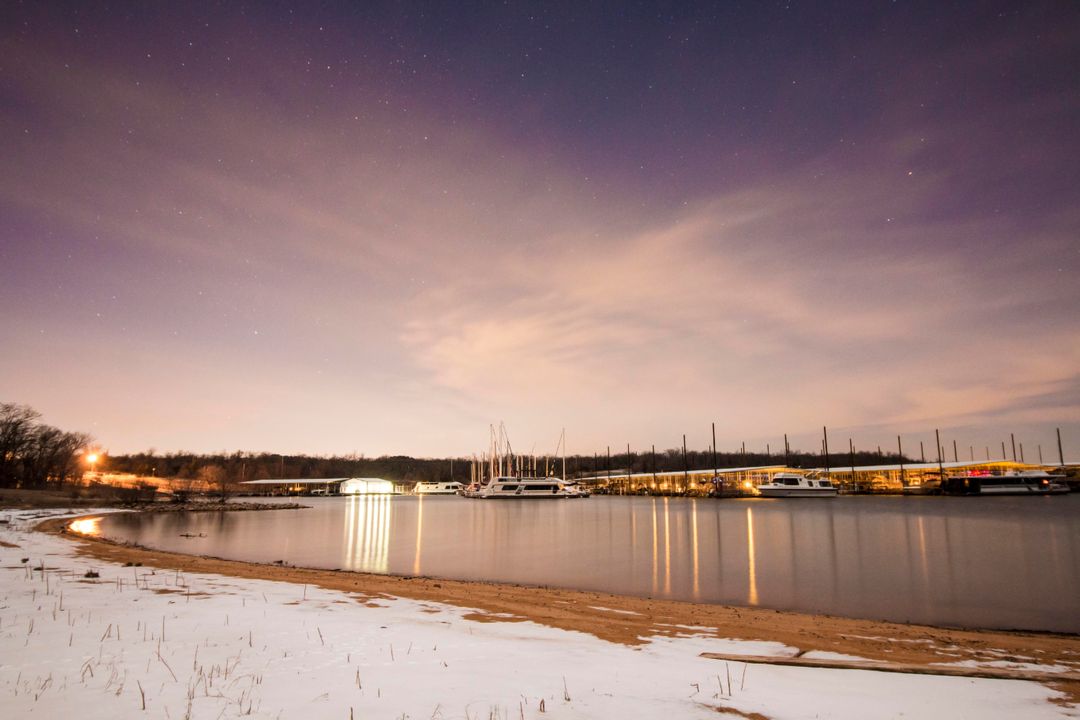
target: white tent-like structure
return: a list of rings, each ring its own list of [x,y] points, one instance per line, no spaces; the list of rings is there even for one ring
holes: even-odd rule
[[[340,483],[339,490],[340,494],[345,495],[374,494],[392,494],[396,492],[392,482],[381,478],[349,478]]]
[[[395,494],[397,490],[391,481],[380,478],[305,478],[303,479],[265,479],[246,481],[240,485],[259,487],[279,488],[291,493],[360,495],[365,494]]]

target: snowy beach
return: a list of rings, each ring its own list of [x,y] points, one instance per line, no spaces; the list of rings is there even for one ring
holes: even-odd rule
[[[776,642],[717,638],[715,625],[669,624],[664,633],[621,642],[493,611],[482,602],[473,607],[421,598],[395,597],[385,591],[353,592],[298,583],[179,570],[164,563],[136,565],[94,557],[72,539],[32,530],[43,519],[59,517],[63,511],[0,511],[0,687],[5,717],[178,718],[258,717],[275,718],[637,718],[675,717],[814,718],[974,717],[985,718],[1055,718],[1079,716],[1068,692],[1030,681],[752,664],[704,657],[702,653],[844,660],[848,656]],[[989,645],[975,658],[954,647],[954,664],[1073,674],[1080,668],[1080,643],[1055,635],[1040,641],[1058,650],[1035,649],[1028,657]],[[588,608],[591,613],[630,619],[640,611],[606,602]]]

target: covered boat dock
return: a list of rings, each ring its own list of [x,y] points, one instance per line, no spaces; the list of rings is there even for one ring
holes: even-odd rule
[[[396,494],[400,491],[391,481],[380,478],[306,478],[304,479],[265,479],[246,481],[239,484],[252,490],[254,494],[275,495],[356,495],[379,494]]]
[[[898,493],[907,488],[921,487],[925,482],[939,480],[942,475],[997,475],[1028,470],[1054,470],[1056,466],[1000,460],[996,461],[926,462],[861,466],[839,466],[808,468],[797,468],[782,464],[745,467],[714,468],[658,472],[598,474],[577,479],[595,488],[606,488],[608,492],[616,494],[729,494],[734,495],[752,493],[757,486],[769,482],[776,474],[786,472],[827,474],[844,492]]]

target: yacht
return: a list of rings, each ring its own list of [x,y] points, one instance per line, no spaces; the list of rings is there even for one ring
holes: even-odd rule
[[[764,497],[782,498],[787,497],[835,497],[838,491],[829,478],[809,478],[804,475],[795,473],[777,473],[769,483],[759,485],[757,489],[759,494]]]
[[[556,478],[526,477],[496,477],[470,496],[482,499],[562,499],[574,497],[563,485],[560,479]]]
[[[463,484],[457,481],[420,481],[415,484],[414,493],[418,495],[456,495],[462,490]]]
[[[1037,495],[1056,494],[1063,491],[1059,488],[1063,475],[1052,475],[1042,470],[1029,470],[1021,472],[1011,472],[998,475],[984,475],[970,474],[954,476],[947,479],[945,485],[945,493],[957,495]]]

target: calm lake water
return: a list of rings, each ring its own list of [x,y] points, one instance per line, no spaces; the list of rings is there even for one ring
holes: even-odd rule
[[[730,500],[636,497],[595,497],[585,500],[543,501],[476,501],[456,497],[364,496],[301,499],[311,509],[256,512],[122,515],[104,517],[99,527],[102,535],[161,549],[261,562],[283,561],[298,566],[383,573],[516,582],[635,595],[941,625],[1080,632],[1080,493],[1064,497],[968,498],[842,497],[831,500]]]

